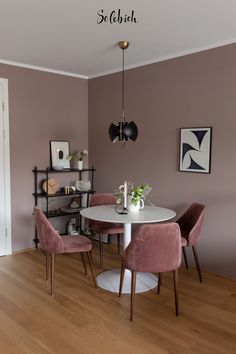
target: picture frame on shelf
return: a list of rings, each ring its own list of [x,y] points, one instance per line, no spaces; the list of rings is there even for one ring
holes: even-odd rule
[[[193,128],[180,128],[180,161],[179,170],[186,172],[211,173],[211,156],[212,134],[212,127],[206,127],[200,128],[197,127]]]
[[[69,142],[67,141],[56,141],[50,140],[50,154],[51,168],[56,170],[69,169],[70,167],[70,162],[68,158],[69,154]]]

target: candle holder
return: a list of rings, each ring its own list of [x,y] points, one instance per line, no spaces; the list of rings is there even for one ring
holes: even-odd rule
[[[126,208],[124,208],[124,206],[120,204],[118,204],[115,206],[115,210],[118,214],[123,215],[127,215],[128,213],[128,209]]]

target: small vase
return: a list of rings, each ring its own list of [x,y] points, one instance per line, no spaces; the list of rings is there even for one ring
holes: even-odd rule
[[[79,160],[78,163],[78,170],[82,170],[83,168],[83,160]]]
[[[139,210],[144,208],[144,203],[143,199],[140,199],[135,206],[134,204],[133,204],[130,197],[129,199],[128,197],[128,211],[131,212],[139,212]]]

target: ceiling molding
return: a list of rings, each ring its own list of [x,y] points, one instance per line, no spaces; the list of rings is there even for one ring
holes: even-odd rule
[[[177,58],[184,56],[193,54],[204,51],[209,50],[228,45],[236,43],[236,38],[232,38],[234,39],[231,39],[200,47],[188,50],[182,51],[181,51],[168,55],[157,58],[147,61],[132,65],[126,66],[125,65],[125,70],[133,69],[136,68],[147,65],[154,64],[160,62]],[[120,68],[115,70],[103,72],[96,75],[94,75],[88,76],[88,79],[91,79],[116,73],[122,71],[122,69]]]
[[[84,79],[88,79],[89,77],[87,76],[73,73],[56,70],[48,68],[40,67],[23,63],[22,63],[11,61],[0,59],[0,64],[4,64],[9,65],[26,68],[27,69],[31,69],[40,71],[52,73],[67,76],[74,77]]]
[[[133,69],[136,68],[160,62],[177,58],[184,56],[193,54],[204,51],[209,50],[228,45],[236,43],[236,38],[227,40],[208,45],[188,50],[178,52],[168,55],[152,59],[153,60],[146,61],[131,65],[125,66],[125,70]],[[0,64],[4,64],[9,65],[26,68],[26,69],[30,69],[57,74],[67,76],[84,79],[86,80],[100,77],[109,75],[123,71],[121,68],[104,72],[89,76],[68,72],[66,72],[49,68],[40,67],[23,63],[11,61],[0,59]]]

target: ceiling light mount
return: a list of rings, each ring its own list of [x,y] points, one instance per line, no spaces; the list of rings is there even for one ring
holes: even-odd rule
[[[120,48],[121,49],[125,50],[126,49],[129,47],[129,42],[127,41],[119,41],[118,44]]]
[[[125,106],[124,102],[125,92],[124,78],[125,80],[124,73],[124,50],[128,48],[129,46],[129,42],[127,41],[121,41],[119,42],[118,43],[119,47],[121,48],[123,52],[122,61],[122,121],[120,121],[117,126],[113,123],[112,123],[109,128],[109,134],[110,138],[113,143],[119,141],[122,143],[122,147],[124,147],[126,142],[129,138],[130,139],[134,141],[137,139],[138,133],[138,129],[135,123],[132,120],[130,123],[126,122],[125,115]]]

